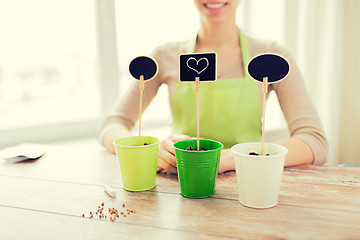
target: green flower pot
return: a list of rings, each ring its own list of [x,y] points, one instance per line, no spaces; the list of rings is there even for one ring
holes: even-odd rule
[[[217,177],[221,151],[223,144],[214,140],[200,139],[199,145],[199,149],[207,149],[204,151],[196,151],[186,150],[190,145],[193,149],[197,149],[197,139],[190,139],[188,140],[179,141],[174,144],[176,157],[181,195],[190,198],[204,198],[212,196],[215,192],[215,185]]]
[[[126,137],[115,140],[114,143],[116,149],[116,153],[119,163],[123,185],[123,189],[130,191],[143,191],[151,189],[156,186],[156,173],[158,154],[159,139],[154,137],[148,136],[141,136],[141,142],[139,147],[138,142],[138,136],[129,136],[131,137]],[[148,145],[144,145],[145,142]]]

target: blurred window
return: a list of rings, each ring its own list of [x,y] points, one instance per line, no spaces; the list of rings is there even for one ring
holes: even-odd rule
[[[0,27],[1,31],[0,52],[0,131],[4,130],[62,123],[100,118],[100,104],[96,60],[96,46],[94,1],[82,0],[12,0],[0,2]]]

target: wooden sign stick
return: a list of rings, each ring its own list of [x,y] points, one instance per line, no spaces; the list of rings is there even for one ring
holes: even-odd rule
[[[197,98],[197,149],[199,152],[199,95],[200,85],[200,81],[199,77],[195,77],[196,90]]]
[[[249,61],[247,68],[248,73],[253,79],[257,81],[262,82],[263,86],[262,93],[263,91],[262,127],[262,144],[261,155],[264,155],[265,129],[265,120],[266,100],[268,89],[268,83],[272,84],[281,81],[287,77],[290,71],[290,66],[287,60],[281,56],[277,54],[267,53],[259,54]]]
[[[140,147],[141,141],[141,123],[142,107],[143,92],[144,88],[144,77],[142,74],[140,77],[139,90],[140,88],[140,99],[139,116],[139,131],[138,144]]]
[[[265,131],[265,119],[266,101],[266,97],[268,89],[268,77],[264,77],[263,80],[263,104],[262,119],[263,117],[262,126],[262,144],[261,155],[264,155],[264,149]]]

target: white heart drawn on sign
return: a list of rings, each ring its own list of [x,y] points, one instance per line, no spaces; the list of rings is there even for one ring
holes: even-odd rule
[[[196,60],[194,57],[190,57],[187,61],[186,64],[188,67],[189,68],[194,71],[198,73],[196,74],[199,74],[205,70],[209,65],[209,63],[208,59],[204,57],[199,59],[200,60]],[[189,62],[190,60],[194,60],[195,61],[197,66],[198,66],[200,61],[205,60],[207,64],[206,65],[201,71],[199,71],[196,69],[189,66]]]

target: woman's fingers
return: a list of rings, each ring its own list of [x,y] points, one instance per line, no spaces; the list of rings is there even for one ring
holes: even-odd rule
[[[164,172],[170,172],[176,174],[177,174],[177,168],[173,166],[166,161],[159,157],[158,159],[158,163],[157,170],[158,172],[162,170]]]
[[[171,135],[166,138],[160,143],[161,147],[162,147],[167,151],[172,154],[175,155],[175,150],[173,145],[178,141],[188,139],[190,139],[190,137],[186,135]]]
[[[186,135],[177,134],[175,135],[170,135],[169,138],[174,142],[176,142],[182,140],[190,139],[190,137]]]
[[[176,164],[175,151],[174,146],[173,146],[175,142],[182,140],[189,139],[190,137],[186,135],[171,135],[166,138],[160,142],[159,151],[158,156],[159,156],[158,160],[158,164],[157,171],[163,170],[165,171],[169,171],[173,173],[177,173]]]
[[[158,157],[167,162],[171,165],[175,167],[176,167],[176,160],[175,155],[170,152],[166,147],[167,146],[161,147],[159,150]]]

